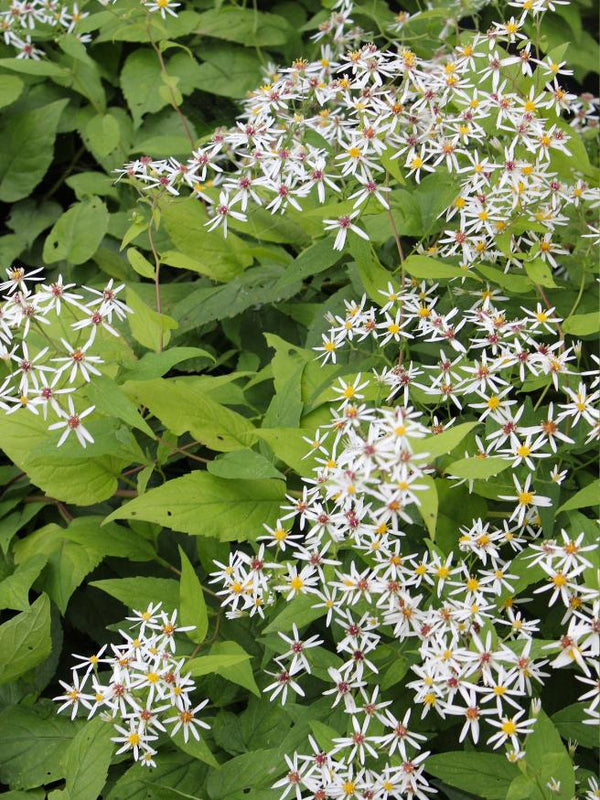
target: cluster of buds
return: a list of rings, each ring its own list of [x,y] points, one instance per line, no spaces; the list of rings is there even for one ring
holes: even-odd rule
[[[0,362],[4,362],[8,374],[0,380],[0,409],[8,414],[28,412],[58,419],[49,426],[49,430],[60,430],[59,447],[72,432],[83,447],[94,440],[82,421],[95,409],[76,410],[74,394],[102,372],[97,368],[104,362],[101,357],[93,354],[93,346],[104,332],[119,337],[113,324],[124,319],[131,310],[118,296],[125,285],[114,286],[112,278],[102,290],[83,286],[86,297],[77,290],[75,284],[64,283],[61,275],[52,283],[42,283],[34,290],[35,283],[45,280],[39,274],[42,268],[27,271],[21,267],[14,265],[7,270],[8,279],[0,283],[0,292],[5,292],[0,309]],[[59,341],[52,335],[57,326],[52,324],[61,316],[69,316],[75,321],[69,322],[70,342],[61,336]]]
[[[199,718],[198,714],[208,703],[207,698],[195,706],[191,697],[196,688],[193,679],[182,670],[185,660],[176,658],[175,634],[194,629],[177,625],[177,611],[170,614],[160,610],[161,603],[152,603],[144,612],[134,611],[134,616],[126,618],[132,622],[132,633],[120,632],[124,640],[122,644],[102,647],[96,654],[89,656],[74,656],[78,662],[73,668],[72,684],[60,681],[65,693],[53,699],[61,703],[58,711],[70,710],[71,720],[76,717],[80,708],[86,709],[88,720],[97,713],[114,727],[117,735],[111,739],[120,746],[116,754],[131,752],[135,760],[148,767],[155,767],[156,743],[161,734],[176,735],[181,730],[184,741],[188,742],[190,736],[200,740],[199,728],[209,729],[210,725]]]

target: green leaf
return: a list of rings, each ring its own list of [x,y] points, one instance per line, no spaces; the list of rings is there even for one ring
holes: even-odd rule
[[[285,478],[264,455],[249,449],[241,449],[218,456],[207,464],[207,471],[218,477],[232,479]]]
[[[562,328],[565,333],[575,336],[585,336],[600,333],[600,312],[595,311],[590,313],[574,315],[566,319],[562,324]]]
[[[510,461],[499,456],[493,456],[485,458],[479,458],[475,456],[458,460],[451,463],[445,469],[446,474],[459,478],[470,480],[476,479],[481,480],[486,480],[509,468],[511,465]]]
[[[124,376],[125,380],[136,380],[143,381],[161,377],[177,365],[187,360],[198,358],[207,358],[215,362],[214,357],[206,350],[194,347],[173,347],[160,353],[146,353],[141,359],[128,369]]]
[[[167,429],[178,435],[189,431],[193,437],[211,449],[222,452],[240,449],[252,443],[255,439],[254,428],[251,422],[239,414],[217,403],[189,382],[179,379],[156,379],[149,381],[128,383],[123,387],[125,392],[138,403],[149,408],[152,414],[164,424]]]
[[[439,778],[450,785],[474,794],[486,800],[503,800],[513,779],[519,774],[516,766],[509,763],[503,755],[475,752],[454,751],[430,756],[427,760],[427,772]]]
[[[158,352],[162,350],[169,342],[172,330],[178,327],[177,321],[164,314],[159,313],[143,302],[139,295],[128,285],[127,290],[127,303],[133,312],[129,318],[129,325],[133,338],[144,346]]]
[[[100,172],[86,171],[67,177],[65,182],[75,193],[78,200],[82,200],[84,197],[89,196],[97,195],[110,197],[114,199],[118,199],[118,191],[114,184],[112,178]]]
[[[418,480],[419,483],[427,486],[427,489],[418,491],[417,497],[419,501],[418,510],[423,520],[432,540],[435,541],[435,536],[439,504],[436,485],[434,479],[430,476],[421,476]]]
[[[23,74],[48,77],[66,77],[70,74],[68,70],[48,60],[35,60],[12,58],[0,58],[0,68],[8,69]]]
[[[481,423],[475,422],[468,422],[456,425],[439,434],[416,440],[412,443],[412,448],[413,452],[426,453],[435,458],[452,452],[471,431],[477,427]]]
[[[475,280],[480,281],[482,280],[471,271],[462,269],[460,267],[452,266],[432,258],[420,255],[410,255],[403,261],[403,266],[407,273],[419,279],[431,279],[433,280],[470,277]]]
[[[293,33],[291,26],[282,16],[239,7],[224,6],[207,11],[199,16],[198,27],[195,32],[202,36],[212,37],[248,46],[269,47],[284,45]]]
[[[68,102],[66,98],[44,106],[10,115],[5,115],[0,127],[0,135],[3,145],[0,151],[0,201],[11,203],[29,196],[44,176],[52,161],[54,140],[60,117]],[[28,64],[40,64],[49,62],[28,62]],[[0,59],[0,66],[5,66],[4,59]],[[25,64],[22,59],[19,64]]]
[[[263,524],[271,524],[276,521],[281,503],[284,497],[284,483],[276,480],[234,480],[222,479],[202,471],[196,471],[166,482],[161,486],[150,490],[119,508],[108,517],[107,521],[118,519],[137,519],[158,523],[170,529],[192,534],[218,538],[222,541],[236,541],[253,540],[263,532]]]
[[[586,703],[575,703],[561,709],[552,716],[552,722],[562,738],[569,740],[577,741],[581,746],[593,749],[597,748],[598,744],[598,733],[595,726],[583,722],[591,718],[585,714]]]
[[[44,661],[50,653],[52,647],[50,632],[50,602],[47,594],[41,594],[29,609],[16,615],[0,626],[0,685],[10,682],[23,675]]]
[[[600,492],[600,479],[596,479],[579,491],[561,506],[556,513],[591,506],[597,506],[599,502]]]
[[[536,259],[529,262],[524,262],[525,271],[533,284],[549,288],[556,288],[556,284],[553,279],[551,267],[541,259]]]
[[[136,406],[113,380],[105,376],[97,376],[85,386],[86,395],[100,413],[115,416],[122,420],[132,427],[144,432],[148,436],[154,439],[154,433],[147,423],[140,414]]]
[[[45,555],[38,553],[17,567],[14,573],[10,575],[0,582],[0,609],[8,608],[19,611],[26,611],[29,607],[29,592],[32,585],[44,567],[47,559]]]
[[[111,725],[105,721],[98,718],[86,723],[84,727],[78,732],[69,746],[62,761],[66,783],[64,790],[51,796],[57,800],[95,800],[101,795],[108,773],[114,746],[110,738],[114,731]]]
[[[64,773],[61,758],[77,730],[78,723],[56,714],[57,706],[53,703],[43,706],[39,703],[35,709],[22,706],[9,706],[0,713],[0,730],[11,733],[0,738],[0,780],[16,789],[30,789],[57,781],[64,777]]]
[[[145,769],[136,763],[119,778],[105,797],[109,800],[198,800],[198,787],[203,785],[206,778],[207,766],[195,757],[191,757],[180,750],[173,751],[163,750],[157,762],[157,768],[150,770]]]
[[[91,147],[101,156],[106,156],[115,151],[119,144],[121,136],[121,132],[120,127],[117,121],[109,112],[105,114],[98,114],[90,119],[87,123],[85,133]]]
[[[215,671],[220,675],[227,680],[243,687],[260,699],[261,693],[255,681],[250,660],[246,660],[233,664],[224,665]],[[232,641],[222,641],[214,643],[210,650],[210,656],[216,656],[221,659],[227,656],[233,656],[248,655],[244,649],[236,642]]]
[[[550,719],[543,710],[539,711],[532,733],[527,736],[524,746],[527,756],[527,769],[535,774],[538,785],[545,786],[552,778],[560,782],[560,790],[556,796],[561,800],[571,800],[575,791],[575,778],[572,762],[561,740],[560,735]]]
[[[246,653],[232,653],[234,654],[211,655],[203,656],[192,659],[185,664],[184,671],[194,677],[200,677],[209,674],[219,673],[220,670],[229,668],[246,662],[250,659],[250,655]]]
[[[99,589],[120,601],[129,609],[136,610],[145,610],[151,603],[162,602],[162,609],[168,612],[176,610],[179,605],[179,584],[176,580],[150,577],[136,577],[132,578],[109,579],[93,581],[88,584]]]
[[[353,237],[349,240],[348,247],[355,261],[359,276],[366,292],[370,299],[381,306],[386,302],[382,292],[386,292],[389,283],[395,281],[392,273],[387,271],[380,263],[374,252],[372,245],[368,242],[358,237]]]
[[[131,53],[126,59],[121,72],[120,81],[123,94],[131,111],[135,127],[139,127],[144,114],[157,112],[169,102],[163,98],[157,90],[161,82],[161,71],[159,62],[154,52],[149,49],[141,48]]]
[[[23,89],[24,85],[23,81],[16,76],[6,75],[0,75],[0,108],[10,105],[19,97]]]
[[[241,47],[214,45],[205,44],[201,53],[205,62],[200,65],[197,77],[197,88],[218,95],[234,98],[244,98],[248,92],[256,89],[260,85],[261,77],[260,63],[254,54]]]
[[[267,750],[258,749],[227,761],[219,769],[212,772],[205,784],[210,800],[225,800],[225,798],[237,799],[252,789],[265,789],[271,786],[275,779],[285,767],[277,748]]]
[[[183,550],[179,547],[181,566],[180,586],[179,590],[180,594],[179,608],[181,624],[185,626],[194,626],[194,630],[187,632],[188,637],[194,642],[199,644],[205,640],[208,629],[208,615],[201,584],[195,571]]]
[[[284,632],[291,631],[294,623],[299,629],[307,625],[313,621],[325,615],[328,609],[324,608],[315,608],[315,596],[311,594],[304,595],[300,594],[285,604],[283,609],[262,631],[265,635],[274,632]]]
[[[332,248],[333,240],[329,237],[314,243],[300,253],[281,278],[277,282],[275,289],[277,291],[296,284],[308,277],[319,274],[335,264],[340,259],[340,253]]]
[[[140,251],[135,248],[129,248],[126,254],[128,260],[135,272],[143,277],[150,279],[154,279],[155,275],[155,268],[143,255]]]
[[[80,449],[67,450],[67,444],[57,451],[42,417],[20,412],[12,415],[0,414],[0,446],[11,460],[27,473],[31,480],[49,496],[68,503],[91,505],[112,496],[118,485],[117,479],[122,469],[131,463],[131,454],[117,451],[114,446],[116,442],[112,440],[113,453],[87,452]]]
[[[193,736],[189,737],[187,743],[184,739],[182,729],[174,736],[171,737],[178,748],[187,754],[215,768],[219,768],[219,763],[214,756],[211,751],[201,733],[200,739],[196,740]],[[173,789],[173,797],[181,797],[181,794]],[[196,798],[187,794],[182,797],[187,797],[191,800],[196,800]]]
[[[38,204],[31,200],[26,199],[12,206],[8,222],[9,227],[17,233],[29,248],[40,233],[52,225],[61,214],[62,210],[59,204],[52,201]]]
[[[497,284],[501,287],[517,294],[527,293],[532,291],[531,282],[527,276],[521,274],[517,274],[513,271],[506,273],[499,269],[483,264],[477,264],[475,268],[477,272],[493,283]]]
[[[91,197],[76,203],[57,220],[45,241],[43,251],[43,257],[46,263],[54,263],[58,261],[65,260],[73,264],[81,264],[90,259],[98,249],[108,229],[109,216],[105,204],[97,197]]]
[[[253,258],[249,252],[246,244],[231,231],[225,239],[221,230],[210,231],[205,227],[208,217],[202,203],[196,199],[186,198],[161,203],[162,222],[171,240],[179,252],[168,251],[162,254],[163,260],[172,266],[197,272],[217,281],[226,282],[238,275],[253,262]]]

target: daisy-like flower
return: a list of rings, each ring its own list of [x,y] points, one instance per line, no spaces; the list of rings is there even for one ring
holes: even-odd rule
[[[279,635],[289,646],[289,650],[280,656],[280,661],[289,657],[292,659],[289,666],[289,671],[293,674],[302,669],[307,673],[311,672],[310,665],[306,655],[306,651],[312,648],[323,644],[323,640],[318,637],[318,635],[314,635],[304,640],[301,639],[296,624],[293,622],[292,631],[292,638],[280,632]]]
[[[303,697],[304,693],[294,676],[298,675],[300,666],[293,672],[286,669],[282,669],[278,672],[265,672],[276,679],[262,690],[266,693],[271,693],[270,700],[273,701],[280,695],[282,706],[286,703],[288,692],[290,689],[297,694]]]
[[[51,424],[47,430],[63,430],[56,447],[60,447],[68,437],[70,433],[74,433],[81,446],[85,448],[88,443],[93,443],[94,439],[87,429],[83,425],[82,420],[94,411],[95,406],[91,406],[82,412],[76,412],[73,401],[72,396],[68,395],[68,411],[61,410],[62,421]]]
[[[151,12],[159,12],[162,18],[165,19],[167,14],[173,17],[177,17],[177,12],[174,10],[182,5],[181,4],[172,0],[154,0],[151,2],[144,2],[144,6]]]
[[[227,225],[229,217],[243,222],[247,221],[247,217],[245,213],[233,210],[233,202],[230,200],[228,192],[222,191],[219,197],[219,201],[214,208],[214,215],[212,219],[208,220],[205,224],[209,231],[215,230],[218,226],[222,226],[223,230],[223,234],[226,239],[227,235]]]
[[[517,503],[511,515],[510,520],[516,519],[519,525],[523,525],[524,520],[526,515],[531,508],[547,507],[551,506],[552,502],[550,498],[537,494],[537,492],[531,488],[532,476],[528,474],[522,486],[516,475],[512,475],[516,491],[515,495],[509,496],[500,495],[498,499]]]
[[[325,231],[337,231],[333,247],[336,250],[343,250],[348,232],[349,230],[365,240],[369,239],[368,234],[358,226],[353,223],[353,219],[359,215],[360,211],[354,211],[351,213],[340,217],[336,219],[323,219]]]
[[[487,723],[500,730],[487,739],[487,744],[493,744],[493,749],[497,749],[501,746],[509,741],[515,751],[520,751],[519,737],[531,733],[535,724],[536,718],[521,720],[526,711],[522,710],[516,713],[513,717],[503,717],[499,720],[491,719],[487,719]]]
[[[164,720],[164,725],[175,723],[170,735],[175,736],[181,728],[184,740],[187,744],[190,735],[199,742],[200,739],[199,728],[210,729],[210,725],[202,720],[197,718],[197,713],[205,707],[209,702],[207,698],[193,708],[181,709],[177,715]]]

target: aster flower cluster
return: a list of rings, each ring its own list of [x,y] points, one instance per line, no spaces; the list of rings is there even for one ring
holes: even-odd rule
[[[8,414],[29,412],[46,420],[54,418],[48,429],[62,431],[57,443],[60,447],[72,433],[83,448],[94,439],[82,421],[94,411],[94,406],[78,410],[74,401],[75,393],[100,374],[101,356],[93,354],[94,346],[105,333],[118,337],[114,323],[124,320],[131,309],[118,297],[125,284],[114,286],[112,278],[102,290],[84,286],[85,295],[72,283],[64,283],[61,275],[53,283],[43,283],[42,267],[28,271],[14,264],[7,272],[7,280],[0,282],[0,292],[5,292],[0,309],[0,361],[4,363],[6,376],[0,379],[0,410]],[[69,321],[60,325],[67,316]],[[57,329],[62,333],[57,339]]]
[[[229,223],[241,229],[253,207],[262,206],[273,214],[295,213],[319,203],[334,213],[323,220],[325,232],[335,232],[334,249],[342,249],[349,234],[370,238],[363,224],[372,214],[389,212],[396,201],[393,185],[419,183],[426,174],[443,174],[456,182],[457,196],[445,213],[447,228],[429,244],[429,251],[455,260],[466,269],[478,262],[502,262],[504,270],[523,270],[524,264],[538,259],[556,267],[556,258],[565,252],[555,234],[575,214],[586,231],[583,207],[598,204],[598,190],[590,188],[582,177],[567,181],[559,173],[559,158],[571,157],[572,130],[597,125],[597,103],[592,97],[578,98],[564,87],[564,78],[572,74],[558,54],[542,55],[524,32],[546,12],[548,3],[514,2],[520,15],[495,24],[487,33],[462,33],[458,45],[441,50],[434,58],[426,61],[404,46],[384,51],[374,44],[357,45],[367,34],[351,26],[352,4],[341,0],[314,39],[328,38],[317,61],[297,60],[290,69],[271,69],[267,83],[251,94],[234,129],[220,129],[186,161],[141,157],[118,170],[119,177],[132,180],[142,191],[176,195],[186,191],[201,199],[209,210],[208,229],[221,228],[226,237]]]
[[[88,12],[81,11],[77,3],[72,4],[64,3],[59,0],[11,0],[8,8],[0,11],[0,26],[5,44],[15,48],[18,59],[40,60],[46,53],[35,45],[35,37],[41,35],[44,39],[52,29],[57,29],[64,33],[74,33],[80,42],[85,43],[91,41],[91,36],[77,33],[77,24],[90,15]]]
[[[120,746],[116,754],[129,753],[143,766],[155,767],[156,744],[162,734],[174,736],[181,730],[184,741],[188,742],[190,736],[199,741],[199,728],[209,729],[210,725],[199,718],[198,714],[208,703],[207,699],[194,706],[191,696],[196,687],[192,678],[182,670],[185,660],[176,658],[175,634],[193,629],[177,625],[177,611],[169,614],[162,610],[160,602],[150,604],[144,612],[134,611],[134,616],[125,618],[132,622],[129,633],[119,631],[124,641],[118,645],[103,646],[97,653],[90,656],[74,656],[78,663],[74,666],[71,684],[59,681],[65,693],[53,699],[61,704],[58,710],[70,712],[71,719],[75,719],[80,709],[86,710],[88,720],[97,713],[114,726],[116,734],[111,740]]]

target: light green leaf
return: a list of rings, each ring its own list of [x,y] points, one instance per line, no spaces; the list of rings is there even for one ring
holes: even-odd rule
[[[96,800],[102,793],[108,772],[114,747],[110,737],[114,734],[114,729],[105,721],[97,718],[86,723],[84,727],[78,732],[68,748],[62,761],[66,783],[64,790],[56,795],[56,800]]]
[[[52,161],[54,140],[60,117],[68,102],[66,98],[41,107],[13,114],[6,114],[0,124],[0,137],[3,143],[0,153],[0,201],[11,203],[29,196],[44,176]],[[5,61],[14,61],[10,59],[0,59],[0,66],[6,66]],[[28,65],[50,63],[27,61]],[[17,60],[18,65],[25,65],[25,60]]]
[[[485,480],[498,474],[511,466],[510,460],[497,456],[493,456],[485,458],[475,457],[464,458],[451,463],[445,469],[446,474],[455,477],[470,480],[476,479],[481,480]]]
[[[210,655],[198,657],[186,662],[184,671],[194,677],[200,677],[209,674],[219,673],[220,670],[229,668],[246,662],[250,659],[250,655],[246,653],[234,653],[232,654]]]
[[[232,479],[285,478],[264,455],[249,449],[240,449],[217,457],[208,463],[207,470],[212,474],[218,477]]]
[[[164,256],[165,263],[180,268],[192,270],[217,281],[227,282],[240,273],[254,261],[246,244],[231,231],[225,239],[221,230],[209,231],[204,224],[209,220],[205,210],[200,201],[190,198],[165,201],[161,203],[162,222],[171,240],[180,254],[169,251]]]
[[[140,251],[132,247],[127,250],[126,254],[128,260],[135,272],[145,278],[154,279],[155,273],[155,268],[145,257]]]
[[[86,135],[91,145],[100,156],[106,156],[113,152],[119,145],[120,137],[120,127],[117,121],[109,112],[105,114],[98,114],[90,119],[86,126]]]
[[[144,432],[148,436],[154,439],[154,433],[140,414],[136,406],[113,380],[105,376],[96,376],[85,388],[85,394],[98,411],[105,414],[114,416],[122,420],[132,427]]]
[[[208,358],[214,362],[214,357],[206,350],[194,347],[174,347],[159,353],[146,353],[141,359],[128,369],[124,376],[124,379],[144,381],[160,377],[178,364],[194,358]]]
[[[249,91],[255,90],[260,85],[261,77],[260,63],[253,53],[247,51],[243,48],[229,45],[211,45],[205,44],[202,53],[204,61],[199,67],[197,79],[197,88],[218,95],[234,98],[244,98]]]
[[[133,312],[129,318],[129,325],[133,338],[144,346],[158,352],[168,345],[171,336],[170,332],[178,327],[176,320],[164,314],[159,313],[143,302],[139,295],[128,285],[127,290],[127,303]]]
[[[118,190],[113,184],[112,178],[100,172],[88,171],[75,174],[66,178],[65,182],[75,193],[78,200],[82,200],[84,197],[96,195],[110,197],[114,199],[118,199]]]
[[[469,277],[480,282],[482,281],[474,272],[450,265],[432,258],[421,255],[410,255],[403,261],[403,266],[408,274],[420,279],[431,279],[433,280]]]
[[[580,508],[598,505],[600,496],[600,478],[589,484],[579,491],[567,501],[558,509],[557,513]]]
[[[19,97],[23,89],[24,85],[23,81],[16,76],[8,75],[0,75],[0,109],[11,104]]]
[[[525,271],[533,284],[549,288],[556,288],[556,284],[553,279],[551,267],[541,259],[536,259],[529,262],[524,262]]]
[[[161,82],[161,71],[159,62],[154,52],[149,49],[140,48],[129,54],[121,71],[120,81],[122,90],[133,117],[135,127],[139,127],[144,114],[157,112],[168,103],[157,90]]]
[[[105,204],[97,197],[91,197],[76,203],[59,218],[48,235],[44,244],[43,257],[46,263],[54,263],[58,261],[65,260],[73,264],[80,264],[90,259],[98,249],[108,228],[109,216]]]
[[[381,306],[385,303],[385,296],[380,292],[386,292],[389,283],[394,284],[395,280],[393,274],[385,269],[378,260],[370,243],[358,237],[353,237],[349,240],[348,247],[355,261],[359,276],[366,292],[370,299]]]
[[[575,336],[585,336],[600,333],[600,312],[595,311],[589,313],[571,316],[562,323],[562,328],[565,333]]]
[[[29,607],[29,592],[32,585],[46,564],[46,556],[39,552],[17,567],[14,573],[10,575],[0,582],[0,609],[8,608],[19,611],[26,611]]]
[[[168,612],[176,610],[179,605],[179,585],[176,580],[151,577],[135,577],[131,578],[109,579],[93,581],[88,584],[99,589],[120,601],[129,609],[143,611],[152,603],[162,602],[162,609]]]
[[[183,380],[171,379],[156,379],[151,381],[131,382],[124,385],[123,390],[138,403],[147,407],[155,417],[161,421],[167,429],[178,435],[189,431],[195,439],[201,442],[211,449],[222,452],[240,449],[252,443],[255,439],[254,428],[251,422],[241,415],[214,401],[203,392]]]
[[[282,16],[240,7],[224,6],[207,11],[199,16],[198,27],[195,32],[202,36],[217,38],[247,46],[270,47],[284,45],[293,33],[291,26]]]
[[[427,489],[418,491],[417,496],[419,501],[418,510],[423,520],[432,540],[435,541],[435,536],[439,504],[437,490],[434,479],[430,476],[421,476],[418,480],[419,484],[427,485]]]
[[[158,523],[170,529],[192,534],[219,538],[223,541],[256,539],[263,531],[263,524],[271,524],[276,521],[281,503],[284,497],[284,483],[276,480],[231,480],[218,478],[206,472],[196,471],[166,482],[161,486],[150,490],[119,508],[108,517],[107,521],[118,519],[138,519]]]
[[[41,594],[29,609],[16,615],[0,626],[0,685],[8,683],[23,675],[44,661],[50,653],[52,644],[50,633],[50,602],[47,594]]]
[[[188,637],[198,645],[205,640],[208,629],[208,615],[201,583],[193,567],[181,547],[179,547],[179,552],[181,564],[180,589],[180,599],[179,606],[181,625],[186,626],[195,626],[193,630],[187,632]]]
[[[262,630],[265,635],[274,632],[287,632],[292,630],[293,624],[296,624],[299,629],[313,621],[327,614],[327,608],[315,608],[315,596],[311,594],[299,594],[290,601],[285,603],[283,610]]]
[[[516,766],[509,763],[503,755],[484,753],[473,751],[467,752],[455,751],[430,756],[427,760],[427,771],[451,786],[464,790],[487,800],[504,800],[509,787],[514,778],[519,774]]]
[[[414,440],[411,444],[413,452],[418,453],[426,453],[435,458],[452,452],[471,431],[477,427],[481,423],[475,422],[469,422],[456,425],[439,434],[421,439]]]
[[[123,468],[131,463],[131,454],[115,450],[116,440],[111,439],[113,452],[102,453],[79,450],[67,450],[67,444],[57,450],[41,416],[35,416],[26,412],[10,415],[0,414],[0,446],[11,460],[30,476],[31,481],[49,496],[70,503],[82,505],[90,505],[106,499],[111,496],[117,488],[117,478]]]

